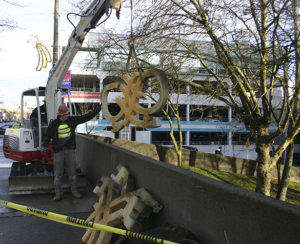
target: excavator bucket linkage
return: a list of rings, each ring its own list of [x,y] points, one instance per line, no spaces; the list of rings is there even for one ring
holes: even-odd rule
[[[26,165],[22,163],[14,162],[11,168],[11,172],[9,178],[9,194],[16,195],[31,194],[35,194],[54,193],[54,177],[52,171],[51,166],[47,165]],[[87,183],[86,179],[84,174],[77,170],[77,187],[79,191],[83,191],[86,189]],[[63,175],[63,191],[70,191],[68,175]],[[46,168],[49,170],[45,170]],[[44,169],[44,171],[40,170]]]
[[[54,176],[10,176],[9,179],[9,194],[17,195],[28,194],[35,194],[54,193]],[[77,178],[77,187],[79,191],[82,191],[86,189],[87,184],[86,179],[84,175],[78,175]],[[68,176],[63,176],[63,189],[64,191],[68,191],[70,190],[68,182]]]

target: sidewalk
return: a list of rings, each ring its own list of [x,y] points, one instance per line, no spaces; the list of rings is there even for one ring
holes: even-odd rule
[[[10,209],[0,205],[0,243],[11,244],[19,243],[20,244],[53,244],[82,243],[81,238],[85,234],[85,229],[71,226],[55,222],[34,216],[12,209]],[[8,195],[8,179],[10,168],[1,167],[0,170],[0,199],[35,208],[82,219],[86,219],[92,211],[92,207],[97,200],[97,197],[92,192],[92,187],[88,185],[86,192],[83,192],[83,197],[80,199],[74,199],[71,195],[71,193],[65,193],[62,200],[58,202],[52,201],[53,195],[51,194],[29,195]]]

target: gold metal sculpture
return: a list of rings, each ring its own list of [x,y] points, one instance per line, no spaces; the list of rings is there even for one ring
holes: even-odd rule
[[[159,127],[161,124],[160,120],[154,120],[151,116],[161,111],[164,107],[167,101],[169,92],[167,77],[163,71],[157,69],[153,69],[139,74],[138,72],[134,73],[131,76],[123,75],[123,81],[117,81],[104,86],[102,94],[102,110],[104,118],[112,122],[112,132],[117,132],[124,127],[129,125],[130,122],[142,128],[152,128]],[[159,98],[153,107],[147,108],[142,107],[139,103],[139,100],[145,98],[146,94],[143,91],[143,84],[147,83],[150,79],[155,80],[157,86],[156,88],[159,95]],[[124,98],[116,98],[115,102],[120,108],[120,112],[114,116],[109,112],[108,103],[108,93],[114,89],[118,89],[124,94]]]
[[[51,54],[50,53],[46,46],[42,44],[42,43],[39,39],[38,35],[31,35],[29,40],[27,42],[32,44],[33,48],[36,48],[38,55],[38,63],[36,67],[36,71],[40,71],[44,68],[47,68],[47,65],[52,62]]]
[[[44,68],[47,68],[48,63],[51,63],[52,61],[52,59],[49,51],[46,46],[45,46],[40,42],[36,42],[36,49],[38,53],[38,63],[36,69],[36,71],[41,71],[43,67]]]

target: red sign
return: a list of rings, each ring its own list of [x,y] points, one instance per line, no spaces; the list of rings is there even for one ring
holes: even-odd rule
[[[101,97],[101,93],[99,92],[92,92],[76,91],[71,91],[70,96],[72,98],[87,98],[94,99],[92,98],[100,99]],[[66,97],[68,96],[63,96]]]
[[[67,88],[70,92],[71,90],[71,70],[68,70],[63,81],[61,87],[63,88]],[[65,95],[65,93],[61,93],[64,95]]]

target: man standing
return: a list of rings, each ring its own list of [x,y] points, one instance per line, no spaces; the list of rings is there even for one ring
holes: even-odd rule
[[[50,140],[52,140],[52,145],[54,153],[54,179],[55,195],[53,199],[55,201],[62,200],[62,178],[64,171],[65,165],[66,163],[66,169],[69,177],[69,181],[71,186],[72,196],[76,198],[80,198],[82,196],[77,192],[76,179],[76,164],[75,151],[76,147],[75,134],[76,125],[84,123],[90,120],[94,117],[99,113],[101,109],[101,104],[93,111],[84,115],[80,116],[69,116],[69,109],[65,104],[61,104],[58,109],[58,114],[57,118],[50,123],[46,133],[46,135],[42,145],[42,152],[46,150],[49,144]]]
[[[33,132],[33,135],[34,147],[38,147],[39,137],[38,130],[39,132],[38,117],[38,107],[36,107],[32,112],[30,116],[30,120]],[[44,99],[43,101],[43,105],[40,106],[40,111],[42,127],[44,124],[44,126],[48,124],[47,118],[46,103]]]
[[[43,101],[43,105],[40,106],[41,122],[42,124],[46,124],[46,126],[48,122],[47,119],[46,103],[44,99]],[[37,127],[38,125],[38,108],[36,107],[32,112],[30,116],[30,119],[33,125]]]
[[[220,146],[216,151],[215,149],[215,154],[223,155],[222,151],[222,147]]]

